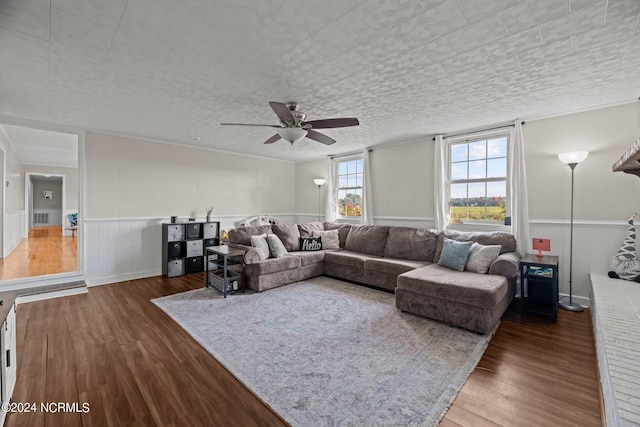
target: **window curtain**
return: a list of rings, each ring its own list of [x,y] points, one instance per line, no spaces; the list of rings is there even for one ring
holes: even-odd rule
[[[517,119],[511,132],[511,140],[512,146],[510,151],[509,162],[510,177],[509,184],[509,193],[511,221],[511,231],[516,239],[518,252],[523,255],[528,254],[531,242],[530,239],[529,224],[528,201],[526,177],[524,146],[521,121]]]
[[[326,174],[327,178],[325,192],[326,197],[325,210],[325,220],[329,222],[335,222],[337,209],[336,204],[336,193],[335,189],[336,185],[335,181],[336,179],[336,173],[335,168],[336,163],[334,159],[330,158],[327,159]]]
[[[449,221],[449,210],[450,188],[448,171],[449,157],[449,148],[442,135],[436,135],[435,140],[434,167],[434,185],[435,207],[435,228],[440,231],[444,230],[447,226]]]
[[[364,176],[363,189],[363,203],[361,221],[362,224],[366,224],[373,225],[374,223],[373,217],[372,198],[371,173],[370,160],[370,154],[371,150],[365,149],[363,152],[363,172]]]

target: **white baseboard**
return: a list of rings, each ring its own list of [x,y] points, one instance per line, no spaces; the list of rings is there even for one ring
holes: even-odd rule
[[[77,287],[75,288],[65,289],[56,291],[40,293],[30,295],[18,296],[16,299],[16,305],[32,302],[46,300],[56,298],[69,296],[89,293],[86,287]]]

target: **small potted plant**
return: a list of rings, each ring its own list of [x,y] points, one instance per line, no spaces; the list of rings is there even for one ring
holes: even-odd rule
[[[209,205],[207,206],[206,207],[206,221],[208,222],[212,222],[213,220],[212,211],[213,213],[214,207],[213,205]]]

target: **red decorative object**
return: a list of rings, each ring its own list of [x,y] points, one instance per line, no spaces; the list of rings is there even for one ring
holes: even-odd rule
[[[534,238],[533,239],[533,245],[532,245],[534,250],[538,250],[537,256],[541,258],[545,255],[541,252],[544,251],[550,251],[550,239]]]

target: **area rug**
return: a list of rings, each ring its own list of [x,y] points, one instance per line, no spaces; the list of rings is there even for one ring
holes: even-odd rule
[[[223,299],[216,289],[201,289],[152,300],[190,334],[235,376],[292,426],[402,425],[407,426],[432,426],[438,423],[480,359],[490,339],[489,335],[481,335],[399,311],[391,294],[324,277],[319,277],[259,293],[236,294]]]

